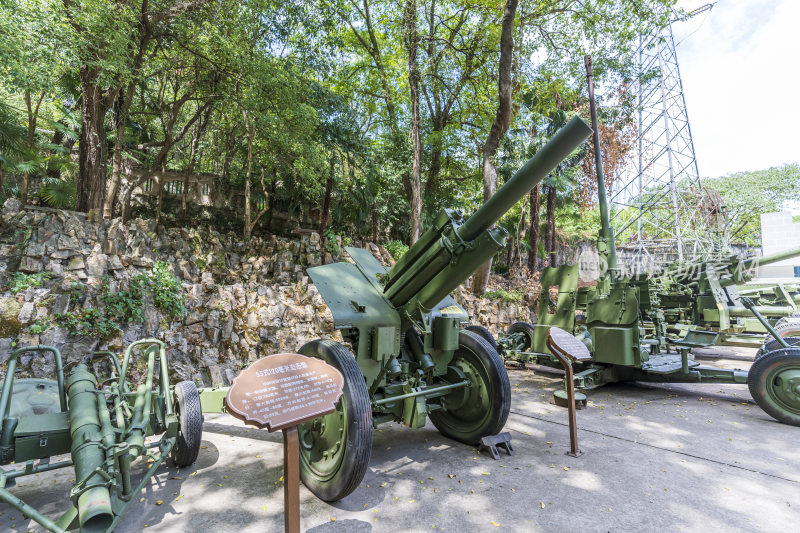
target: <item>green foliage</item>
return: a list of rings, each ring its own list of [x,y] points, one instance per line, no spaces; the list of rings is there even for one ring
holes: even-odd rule
[[[401,241],[397,240],[393,240],[386,243],[384,247],[392,256],[396,261],[400,259],[408,250],[410,247]]]
[[[331,230],[327,229],[324,233],[325,245],[325,249],[334,256],[341,256],[341,248],[338,243],[337,239],[339,236]]]
[[[598,208],[583,209],[574,202],[570,202],[556,208],[557,231],[562,239],[568,243],[576,243],[580,241],[593,241],[596,239],[600,229],[600,213]]]
[[[732,242],[743,242],[751,245],[758,244],[760,237],[760,214],[778,211],[797,199],[797,192],[800,188],[800,164],[795,163],[752,172],[740,172],[717,178],[707,178],[702,180],[702,186],[718,191],[727,209],[728,213],[725,230]]]
[[[51,325],[63,327],[69,334],[92,336],[107,339],[120,332],[125,324],[132,322],[140,323],[144,321],[144,306],[148,297],[152,297],[153,305],[168,318],[177,319],[185,315],[186,298],[180,282],[169,269],[169,264],[163,261],[157,261],[149,272],[139,274],[115,287],[108,275],[102,279],[97,295],[101,305],[97,308],[84,308],[60,314],[55,314],[49,319],[39,319],[27,329],[34,334],[44,333]],[[45,275],[19,275],[14,278],[11,290],[18,292],[30,286],[38,286]],[[81,298],[86,292],[86,285],[74,280],[65,292],[72,298]]]
[[[514,303],[520,303],[524,294],[520,291],[508,291],[501,288],[500,289],[488,290],[482,296],[484,299],[497,300]]]
[[[99,297],[103,304],[104,311],[110,319],[120,324],[130,321],[140,323],[144,321],[143,310],[145,293],[148,288],[150,278],[143,274],[138,274],[128,281],[126,289],[112,290],[110,279],[107,275],[102,281],[99,291]]]
[[[46,272],[31,274],[26,274],[19,272],[13,273],[13,276],[8,285],[9,290],[14,294],[21,292],[33,287],[40,287],[44,281],[50,279],[50,274]]]
[[[168,317],[174,319],[182,317],[186,311],[186,297],[180,282],[170,270],[169,264],[164,261],[156,261],[149,275],[149,289],[152,294],[155,307]]]
[[[71,299],[78,299],[82,298],[86,291],[86,285],[78,280],[73,280],[65,291],[65,293],[69,295]]]
[[[52,323],[64,328],[71,335],[79,335],[107,339],[121,332],[121,327],[115,322],[105,313],[100,310],[91,308],[83,308],[78,310],[61,314],[54,314],[52,318]],[[37,322],[33,327],[40,327]]]
[[[59,209],[71,209],[75,204],[77,190],[75,181],[59,180],[47,180],[39,191],[39,196],[48,206]]]

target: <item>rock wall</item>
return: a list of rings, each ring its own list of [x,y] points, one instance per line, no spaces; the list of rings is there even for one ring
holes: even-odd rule
[[[135,340],[154,336],[166,342],[174,379],[191,379],[205,385],[228,383],[236,373],[258,357],[257,346],[262,342],[263,354],[296,350],[307,341],[320,337],[338,338],[330,312],[304,270],[308,267],[347,259],[339,257],[341,242],[324,242],[317,233],[309,232],[291,240],[274,236],[243,241],[234,233],[221,234],[208,228],[164,229],[151,220],[136,219],[123,226],[121,219],[90,221],[81,213],[37,208],[21,209],[14,199],[7,201],[0,215],[0,313],[0,365],[6,361],[12,346],[41,343],[58,346],[67,361],[76,360],[92,350],[109,348],[118,352]],[[77,309],[101,307],[97,291],[104,279],[113,287],[122,285],[136,274],[150,270],[156,261],[166,261],[183,285],[188,309],[182,320],[168,320],[149,301],[145,304],[142,323],[127,323],[119,334],[103,339],[69,336],[63,327],[53,326],[34,334],[31,327],[53,315]],[[533,321],[528,307],[535,295],[525,295],[521,303],[477,298],[460,288],[455,295],[476,322],[497,333],[516,320]],[[14,273],[48,273],[41,285],[13,294],[8,287]],[[46,378],[53,374],[49,358],[26,356],[21,361],[23,374]],[[393,263],[390,254],[379,245],[364,244],[384,265]],[[79,297],[71,289],[77,280],[87,289]]]

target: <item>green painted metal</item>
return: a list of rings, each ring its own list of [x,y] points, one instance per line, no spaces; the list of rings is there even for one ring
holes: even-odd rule
[[[741,259],[733,255],[716,259],[677,263],[651,279],[644,276],[622,277],[612,268],[603,274],[595,287],[575,287],[575,270],[569,267],[549,268],[542,273],[542,291],[538,309],[539,325],[512,328],[495,342],[503,356],[510,360],[560,367],[541,343],[550,327],[557,326],[571,332],[585,343],[593,357],[589,363],[576,362],[575,382],[578,387],[593,388],[610,382],[630,381],[714,383],[747,383],[754,397],[768,414],[785,423],[800,425],[800,350],[791,349],[782,339],[783,348],[763,355],[766,362],[755,361],[753,367],[758,369],[755,378],[745,371],[705,367],[694,360],[691,349],[716,344],[727,334],[743,334],[742,318],[753,320],[779,339],[767,318],[790,315],[795,309],[792,294],[785,290],[774,291],[773,305],[758,305],[736,292],[736,285],[749,281],[756,266],[769,264],[800,255],[800,248],[765,257]],[[614,249],[613,235],[606,216],[602,218],[597,247],[613,261],[604,246]],[[598,176],[602,176],[599,139],[594,137]],[[594,116],[590,63],[587,59],[590,94],[590,107]],[[598,179],[602,212],[605,193],[603,179]],[[552,301],[551,287],[558,287],[558,301]],[[531,340],[527,343],[520,341],[526,334]],[[774,305],[782,299],[785,305]]]
[[[23,468],[4,470],[0,476],[0,499],[31,518],[49,531],[58,532],[79,528],[84,532],[100,532],[111,531],[136,494],[149,482],[156,469],[176,447],[180,422],[173,408],[165,346],[160,340],[148,339],[131,344],[126,351],[121,366],[115,354],[106,351],[89,354],[71,369],[65,380],[59,349],[44,345],[23,347],[11,353],[0,399],[1,430],[0,437],[0,464],[23,464]],[[70,493],[71,508],[55,521],[14,496],[7,485],[17,478],[74,465],[74,484]],[[18,356],[24,352],[51,353],[56,361],[56,380],[17,380],[14,373]],[[138,349],[147,360],[143,383],[133,393],[126,374]],[[131,464],[136,458],[150,456],[155,462],[134,488],[131,482]],[[100,382],[89,367],[103,357],[111,360],[111,375]],[[50,463],[50,457],[69,452],[72,460]],[[159,440],[145,445],[144,438],[163,433]]]
[[[542,150],[519,170],[491,199],[467,219],[460,211],[446,210],[437,217],[434,223],[391,269],[386,269],[366,249],[346,248],[354,263],[340,263],[307,269],[309,275],[333,314],[335,326],[354,347],[357,361],[373,397],[375,417],[390,414],[401,423],[407,419],[399,402],[389,409],[389,398],[426,397],[438,403],[436,391],[447,390],[454,383],[447,380],[448,367],[458,346],[459,329],[469,319],[467,314],[449,294],[505,245],[505,231],[491,226],[509,209],[524,196],[585,139],[592,130],[576,117],[556,135]],[[415,405],[411,408],[421,411],[425,408]]]
[[[360,372],[366,384],[374,424],[395,420],[410,427],[423,427],[429,415],[446,435],[475,444],[486,432],[498,432],[508,415],[510,389],[503,365],[493,348],[475,334],[463,330],[469,315],[449,294],[505,245],[506,233],[502,228],[492,227],[499,219],[589,136],[591,129],[576,117],[498,190],[494,196],[468,218],[456,210],[444,210],[392,268],[386,269],[366,249],[345,248],[353,262],[332,264],[307,269],[308,274],[333,314],[335,326],[353,349]],[[330,476],[329,485],[346,485],[336,472],[345,471],[340,454],[362,455],[360,450],[346,452],[342,435],[351,429],[351,423],[338,412],[306,424],[301,430],[302,467],[314,486],[327,498],[347,494],[346,490],[327,491],[320,487]],[[215,404],[212,393],[207,404]]]
[[[594,94],[592,64],[590,55],[585,55],[585,66],[587,74],[590,107],[591,125],[593,132],[593,141],[595,161],[596,177],[598,185],[598,204],[601,220],[601,227],[597,243],[599,255],[606,260],[607,272],[612,276],[616,273],[617,263],[615,241],[613,231],[609,219],[609,209],[605,187],[604,176],[600,146],[599,132]]]

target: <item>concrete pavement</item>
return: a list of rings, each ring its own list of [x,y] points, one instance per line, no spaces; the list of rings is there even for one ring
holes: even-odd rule
[[[431,424],[418,431],[391,424],[376,429],[370,468],[361,486],[351,496],[335,504],[322,503],[301,486],[302,530],[312,532],[487,531],[796,531],[800,520],[800,451],[796,445],[800,428],[777,424],[754,404],[745,385],[702,385],[620,384],[589,392],[589,408],[578,412],[580,447],[586,454],[576,459],[564,454],[569,448],[566,410],[546,403],[550,393],[560,385],[559,376],[524,369],[509,371],[512,382],[512,412],[505,428],[512,433],[516,455],[495,461],[469,447],[442,437]],[[282,529],[282,436],[246,427],[228,415],[206,416],[203,447],[197,464],[182,470],[166,467],[136,499],[116,529],[121,532],[148,531],[239,532],[276,531]],[[73,472],[67,469],[22,479],[12,492],[51,515],[63,510]],[[27,531],[36,525],[5,505],[0,506],[0,531]],[[722,366],[748,368],[752,352],[719,352],[706,363]]]

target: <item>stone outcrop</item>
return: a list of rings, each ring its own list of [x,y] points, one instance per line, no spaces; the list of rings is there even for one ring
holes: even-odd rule
[[[244,241],[234,233],[221,234],[206,228],[164,229],[151,220],[134,219],[124,226],[120,219],[93,222],[80,213],[30,208],[21,210],[11,199],[0,214],[6,224],[0,226],[0,286],[4,292],[0,292],[0,363],[6,359],[13,340],[18,345],[43,343],[60,346],[67,361],[77,359],[93,349],[119,350],[137,339],[154,336],[166,342],[174,379],[191,379],[206,385],[228,383],[236,373],[261,354],[297,350],[303,343],[318,337],[338,338],[329,310],[304,270],[309,267],[344,259],[334,254],[341,249],[341,242],[329,243],[312,231],[291,239],[272,236]],[[179,279],[186,294],[187,312],[180,320],[167,320],[150,302],[145,306],[143,323],[127,323],[120,334],[110,339],[71,338],[61,327],[51,326],[42,332],[30,327],[53,315],[86,307],[98,307],[97,290],[102,282],[122,284],[133,276],[151,269],[156,261],[166,261]],[[518,320],[532,321],[528,298],[519,303],[477,298],[460,289],[455,296],[469,311],[474,321],[497,331]],[[41,275],[42,283],[13,294],[7,287],[15,272]],[[47,378],[52,373],[52,364],[27,358],[22,365],[24,374]],[[381,246],[365,242],[364,247],[385,264],[393,262],[389,253]],[[74,290],[77,281],[85,290],[77,295]]]

